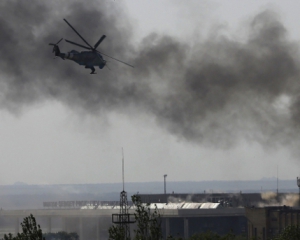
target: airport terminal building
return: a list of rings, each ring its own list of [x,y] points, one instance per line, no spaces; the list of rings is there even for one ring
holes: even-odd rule
[[[140,195],[144,202],[152,202],[149,209],[158,209],[161,216],[161,224],[164,238],[170,235],[177,237],[182,237],[187,238],[197,233],[211,231],[222,235],[231,232],[237,235],[248,236],[248,239],[255,238],[266,239],[279,233],[288,225],[295,225],[300,223],[300,209],[285,206],[267,207],[260,207],[261,203],[266,204],[266,202],[261,198],[261,194],[217,194],[154,194]],[[61,201],[57,202],[44,202],[44,208],[31,210],[0,210],[0,230],[1,234],[10,232],[17,233],[20,229],[20,223],[22,219],[30,214],[34,215],[41,226],[44,232],[56,232],[60,231],[73,232],[77,232],[81,240],[88,239],[95,239],[99,240],[108,238],[108,229],[112,224],[112,214],[118,214],[120,210],[119,202],[97,201]],[[130,202],[127,211],[132,214],[136,211]],[[135,223],[130,226],[132,234],[135,227]]]

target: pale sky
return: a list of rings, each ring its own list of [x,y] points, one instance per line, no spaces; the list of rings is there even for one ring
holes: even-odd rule
[[[121,171],[122,147],[125,154],[125,181],[133,182],[162,181],[164,174],[168,174],[168,181],[242,180],[252,180],[276,176],[276,170],[278,165],[280,179],[295,179],[299,174],[300,161],[297,157],[297,145],[290,147],[288,143],[267,146],[254,138],[249,140],[238,134],[233,145],[228,146],[189,139],[172,130],[175,125],[170,126],[150,111],[142,111],[132,103],[127,106],[92,114],[77,109],[76,105],[63,98],[47,97],[22,105],[21,111],[9,107],[12,100],[1,96],[4,90],[0,90],[0,99],[6,103],[0,112],[0,147],[2,167],[0,178],[0,184],[12,184],[18,181],[33,184],[105,183],[121,181]],[[226,1],[170,1],[162,0],[140,1],[136,0],[118,1],[105,0],[100,4],[121,4],[121,10],[131,25],[132,36],[130,45],[140,45],[144,38],[152,33],[168,35],[191,46],[205,41],[217,27],[223,35],[242,43],[249,32],[246,27],[258,13],[268,9],[275,13],[287,31],[287,39],[297,45],[300,38],[300,18],[299,13],[300,3],[296,1],[256,1],[250,0],[240,1],[236,0]],[[91,77],[99,82],[110,81],[104,78],[104,73],[119,79],[120,74],[128,75],[136,72],[139,67],[132,69],[112,63],[111,69],[97,70],[97,75],[89,75],[89,70],[72,62],[63,61],[59,59],[53,60],[52,50],[45,41],[39,44],[45,47],[38,50],[46,54],[28,56],[28,61],[47,61],[46,65],[53,64],[52,68],[59,73],[65,69],[75,69],[87,77],[81,81],[90,81]],[[66,9],[57,12],[56,21],[61,23],[56,26],[58,32],[51,41],[64,37],[79,42],[75,35],[70,36],[61,36],[61,32],[73,33],[63,21],[65,17],[72,23],[72,17],[67,14],[70,1],[52,1],[49,5]],[[83,36],[94,30],[81,18],[82,26],[74,25],[77,30],[85,28]],[[63,43],[60,50],[66,51],[73,50],[74,46]],[[38,78],[40,88],[48,84],[48,79]],[[1,82],[5,83],[11,76],[1,73]],[[142,81],[158,81],[155,75]],[[60,80],[64,89],[64,81],[57,79],[56,84],[59,89]],[[99,32],[99,38],[103,33],[108,35],[106,41],[111,41],[107,32]],[[6,11],[13,13],[18,10],[10,7]],[[222,118],[226,109],[215,115]],[[2,55],[2,62],[5,69],[6,56]],[[104,23],[108,29],[112,23],[108,21]],[[225,138],[223,129],[221,124],[220,134]],[[21,46],[16,44],[17,51],[22,51]],[[30,45],[30,39],[21,38]],[[103,41],[103,52],[107,52]],[[49,76],[50,80],[56,76]],[[247,98],[247,103],[252,103]],[[65,11],[66,16],[61,14]]]

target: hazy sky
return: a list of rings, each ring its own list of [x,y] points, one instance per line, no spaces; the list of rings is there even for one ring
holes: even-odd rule
[[[130,182],[163,181],[163,174],[168,174],[168,181],[249,180],[276,176],[276,168],[279,167],[279,177],[283,179],[295,179],[299,174],[300,80],[299,61],[300,17],[298,11],[300,4],[296,1],[222,1],[169,1],[161,0],[141,1],[135,0],[121,1],[117,0],[93,1],[85,5],[77,1],[34,1],[30,2],[9,0],[0,2],[0,41],[1,45],[0,76],[0,148],[2,167],[0,184],[10,184],[20,181],[30,184],[87,183],[121,182],[122,146],[125,154],[125,180]],[[106,53],[135,65],[134,69],[109,60],[111,71],[106,68],[97,70],[97,75],[89,75],[90,70],[71,62],[53,58],[52,49],[47,43],[58,41],[61,37],[81,43],[81,41],[64,22],[65,17],[92,45],[105,33],[107,37],[98,48]],[[61,51],[82,50],[63,41],[59,44]]]

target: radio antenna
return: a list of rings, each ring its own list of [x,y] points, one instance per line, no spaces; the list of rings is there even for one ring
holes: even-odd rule
[[[135,220],[133,220],[134,215],[128,213],[128,209],[127,192],[126,193],[124,189],[125,189],[124,184],[125,184],[124,177],[124,155],[123,146],[122,148],[122,174],[123,190],[120,194],[120,213],[118,214],[112,214],[112,222],[119,225],[122,231],[123,236],[122,239],[130,239],[130,228],[129,224],[134,223],[135,223]]]
[[[277,166],[277,198],[278,196],[278,164]]]
[[[123,146],[122,149],[122,174],[123,188],[123,192],[124,190],[124,155]]]

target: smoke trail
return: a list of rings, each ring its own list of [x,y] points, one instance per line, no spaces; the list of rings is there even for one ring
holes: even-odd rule
[[[294,129],[291,125],[297,126],[298,109],[293,103],[298,97],[294,89],[298,89],[297,82],[299,72],[294,51],[294,45],[286,40],[286,30],[271,12],[263,12],[255,17],[252,23],[247,41],[242,43],[220,36],[216,37],[198,45],[193,51],[193,55],[189,60],[186,68],[182,63],[170,67],[170,71],[179,67],[180,71],[174,71],[178,77],[169,82],[169,90],[163,98],[162,104],[156,104],[153,110],[160,121],[172,132],[191,140],[202,141],[202,140],[214,142],[222,141],[229,143],[236,140],[240,136],[266,143],[271,139],[284,141],[293,134]],[[292,105],[287,107],[288,113],[283,114],[275,103],[281,102],[284,97],[289,98],[288,103]],[[147,72],[156,71],[151,65],[152,58],[148,63],[149,68]],[[179,60],[183,57],[180,50],[181,46],[178,42],[177,51],[180,55]],[[170,40],[168,46],[175,44]],[[171,57],[167,59],[175,59]]]
[[[299,202],[299,195],[296,193],[292,193],[280,194],[278,198],[277,195],[277,194],[273,192],[272,192],[261,193],[262,199],[265,201],[263,202],[258,203],[259,208],[260,207],[271,206],[277,206],[279,205],[284,206],[297,207]]]
[[[135,46],[132,35],[134,27],[122,9],[120,4],[92,2],[88,5],[79,2],[67,3],[54,2],[41,4],[38,0],[28,4],[23,1],[5,1],[0,3],[0,35],[2,61],[0,63],[0,107],[17,113],[27,106],[49,99],[54,99],[62,102],[76,111],[85,111],[90,114],[100,114],[109,111],[126,111],[129,106],[137,111],[143,111],[154,115],[160,125],[174,135],[192,142],[225,146],[232,145],[241,138],[257,141],[264,144],[289,143],[298,139],[300,112],[299,108],[300,100],[298,93],[299,65],[296,53],[297,45],[288,40],[286,30],[275,14],[269,11],[262,12],[255,16],[249,26],[244,26],[249,30],[247,39],[242,42],[224,36],[216,31],[207,39],[199,39],[199,43],[192,45],[169,36],[152,33]],[[79,42],[78,38],[61,19],[67,18],[84,37],[93,45],[104,33],[108,37],[99,47],[104,52],[134,64],[134,70],[121,66],[116,67],[113,73],[105,69],[95,76],[89,76],[88,71],[74,63],[58,59],[54,61],[50,56],[52,49],[46,44],[56,42],[62,37]],[[63,52],[76,48],[63,42],[60,46]]]

